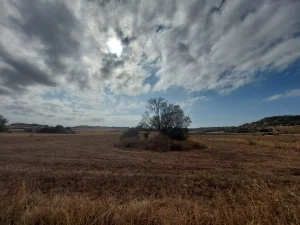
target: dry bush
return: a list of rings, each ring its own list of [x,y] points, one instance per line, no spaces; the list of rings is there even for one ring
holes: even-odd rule
[[[161,152],[176,151],[183,151],[197,149],[202,149],[207,148],[207,146],[201,143],[194,141],[189,140],[185,141],[179,141],[173,140],[168,137],[164,135],[158,135],[153,138],[146,140],[142,140],[138,138],[124,138],[120,140],[116,147],[127,148],[143,149]]]
[[[251,145],[256,145],[257,143],[256,142],[252,140],[248,140],[248,144]]]
[[[157,136],[151,139],[148,139],[144,144],[144,149],[147,150],[157,151],[162,152],[166,152],[170,151],[171,146],[173,141],[168,137],[163,135],[157,135]]]
[[[131,138],[122,138],[116,146],[116,147],[127,148],[137,148],[135,149],[143,148],[144,144],[144,141],[139,139],[140,138],[133,137]]]
[[[189,140],[187,141],[173,141],[170,147],[170,151],[183,151],[197,149],[204,149],[208,147],[204,144],[199,142]]]
[[[162,135],[160,135],[148,140],[144,140],[137,138],[122,138],[119,142],[119,143],[115,145],[116,147],[125,148],[141,149],[157,151],[163,152],[170,151],[170,148],[172,141],[171,139],[167,137]]]
[[[129,128],[127,131],[123,132],[123,133],[120,137],[120,139],[127,138],[138,138],[139,136],[139,130],[135,128]]]

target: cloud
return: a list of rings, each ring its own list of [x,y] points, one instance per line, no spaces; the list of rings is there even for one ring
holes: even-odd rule
[[[222,92],[229,92],[256,79],[256,73],[265,70],[282,70],[300,57],[299,18],[300,2],[291,0],[275,1],[250,0],[241,2],[236,0],[232,1],[218,0],[213,1],[191,0],[184,3],[172,0],[138,1],[96,1],[76,0],[54,1],[32,0],[29,5],[23,1],[5,0],[1,3],[1,39],[1,86],[16,92],[26,91],[33,85],[60,86],[73,84],[82,89],[94,89],[102,92],[107,88],[117,94],[135,95],[150,91],[151,87],[144,82],[149,75],[143,68],[144,63],[158,58],[158,80],[153,89],[157,91],[165,90],[172,86],[180,86],[190,90],[216,90]],[[118,38],[124,47],[120,57],[108,52],[107,43],[110,38]]]
[[[105,120],[105,118],[101,117],[94,117],[96,118],[91,118],[91,121],[96,122],[102,122],[102,124]]]
[[[265,99],[264,101],[271,101],[287,98],[296,97],[300,97],[300,89],[294,89],[292,90],[291,90],[281,94],[277,94]]]
[[[197,96],[199,97],[190,98],[184,101],[182,101],[175,104],[182,106],[180,107],[184,108],[189,108],[198,101],[203,100],[201,101],[205,101],[209,99],[205,96]]]
[[[121,102],[111,103],[109,96],[125,96],[122,104],[125,105],[126,99],[153,91],[164,91],[173,86],[181,87],[189,91],[201,91],[210,90],[227,94],[244,85],[252,82],[265,71],[281,71],[300,58],[300,20],[299,15],[300,1],[289,0],[281,1],[249,0],[242,1],[236,0],[190,0],[183,2],[179,0],[128,1],[122,0],[54,0],[50,1],[42,0],[21,1],[17,0],[1,0],[0,5],[0,100],[13,102],[18,99],[14,104],[26,103],[30,106],[38,107],[49,102],[38,95],[57,90],[67,90],[69,97],[78,99],[82,102],[80,107],[75,102],[62,102],[58,104],[73,104],[65,106],[55,107],[46,106],[51,110],[56,110],[55,115],[81,109],[79,115],[91,118],[101,118],[100,111],[104,116],[106,112],[94,104],[107,104],[115,108]],[[113,53],[108,45],[109,40],[117,40],[122,46],[120,56]],[[118,111],[118,116],[127,116],[131,109],[122,109]],[[32,96],[38,98],[39,105],[27,100]],[[88,108],[96,109],[90,114],[84,114]],[[46,112],[40,112],[46,115],[53,115]],[[147,79],[153,75],[156,79]],[[155,66],[155,70],[148,69]],[[4,109],[4,103],[0,108]]]
[[[130,47],[136,38],[127,34],[114,22],[106,24],[102,21],[114,21],[110,17],[110,12],[106,12],[108,6],[96,2],[76,1],[53,1],[33,0],[29,4],[22,1],[4,1],[0,2],[1,20],[0,55],[0,87],[4,87],[12,92],[19,93],[30,91],[32,86],[53,86],[62,87],[66,85],[74,85],[81,89],[93,89],[103,93],[106,87],[115,93],[133,95],[149,91],[151,87],[143,82],[147,77],[146,72],[138,66],[140,53],[132,52],[134,47]],[[125,52],[120,58],[108,52],[107,43],[109,38],[114,36],[119,37],[124,46]],[[103,11],[103,18],[99,17]]]
[[[67,93],[59,98],[48,97],[47,99],[40,96],[45,96],[47,95],[36,89],[35,94],[30,94],[24,95],[21,99],[17,96],[13,97],[7,96],[2,96],[1,100],[1,114],[5,115],[11,122],[25,122],[23,121],[53,125],[62,124],[71,126],[81,124],[93,125],[98,124],[98,125],[117,126],[121,124],[125,126],[135,126],[139,121],[141,116],[141,112],[137,110],[143,110],[143,103],[134,99],[118,99],[112,100],[110,96],[106,96],[101,99],[95,98],[95,94],[87,95],[78,95],[75,93]],[[62,93],[59,90],[58,93]],[[49,93],[46,94],[50,96]]]
[[[36,83],[49,86],[55,86],[55,82],[51,80],[47,73],[35,66],[30,64],[26,59],[22,60],[15,58],[4,50],[0,44],[0,57],[3,58],[3,62],[8,66],[6,67],[0,68],[1,77],[2,77],[3,88],[9,88],[11,92],[12,90],[20,92],[24,91],[24,86],[27,86],[31,84],[36,84]],[[6,93],[10,93],[7,90]]]

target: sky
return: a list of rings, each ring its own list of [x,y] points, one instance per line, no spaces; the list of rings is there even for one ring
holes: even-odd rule
[[[140,120],[149,98],[162,97],[175,104],[179,104],[191,118],[193,127],[237,125],[257,120],[267,116],[300,114],[300,0],[294,0],[118,0],[0,0],[0,113],[12,123],[19,122],[72,126],[77,125],[112,126],[136,126]]]

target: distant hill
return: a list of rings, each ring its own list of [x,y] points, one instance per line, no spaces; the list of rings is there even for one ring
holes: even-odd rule
[[[112,131],[110,132],[117,131],[123,131],[128,129],[128,127],[117,127],[95,126],[81,125],[79,126],[75,126],[70,128],[71,130],[76,131],[105,131],[107,132]],[[32,123],[31,124],[25,123],[13,123],[9,125],[8,124],[8,129],[27,130],[32,130],[30,129],[39,130],[50,127],[52,126],[38,124]]]
[[[277,116],[267,117],[257,121],[250,123],[246,123],[242,125],[238,126],[220,127],[206,127],[188,129],[191,131],[208,133],[206,132],[214,132],[237,133],[261,132],[272,132],[275,130],[280,131],[278,130],[283,130],[282,127],[297,126],[299,129],[300,123],[300,115],[285,115],[281,116]],[[128,129],[130,127],[117,127],[95,126],[81,125],[77,126],[71,127],[72,130],[77,131],[123,131]],[[9,129],[13,129],[40,128],[47,127],[47,125],[36,124],[34,123],[30,124],[24,123],[14,123],[7,126]],[[292,130],[289,132],[293,132]],[[281,129],[278,128],[281,127]],[[283,129],[286,130],[288,129]]]
[[[267,117],[255,122],[243,124],[241,127],[265,127],[284,126],[291,126],[300,125],[300,115],[285,115],[283,116],[277,116]]]
[[[91,126],[85,125],[82,125],[78,126],[72,127],[72,130],[79,131],[123,131],[128,129],[130,127],[117,127],[111,126],[113,127],[101,126]]]
[[[45,125],[38,124],[32,123],[33,124],[23,123],[13,123],[7,126],[7,127],[11,129],[19,129],[34,128],[41,128],[47,126]]]
[[[296,126],[300,126],[300,115],[285,115],[281,116],[277,116],[267,117],[257,121],[250,123],[246,123],[242,125],[238,126],[222,127],[206,127],[200,128],[190,129],[191,131],[202,132],[216,132],[235,133],[239,133],[260,132],[273,132],[274,128],[279,127]],[[276,129],[278,131],[283,129]],[[292,129],[291,132],[293,132]]]

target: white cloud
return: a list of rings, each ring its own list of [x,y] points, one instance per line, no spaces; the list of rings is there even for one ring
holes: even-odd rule
[[[199,97],[190,98],[184,101],[182,101],[175,104],[180,105],[180,107],[187,109],[188,109],[194,105],[192,104],[194,104],[198,101],[200,100],[205,101],[209,100],[208,99],[206,96],[197,96]]]
[[[27,93],[20,98],[19,96],[1,96],[1,114],[8,118],[11,123],[16,122],[24,122],[54,125],[60,124],[72,126],[77,125],[90,125],[113,126],[135,126],[141,119],[141,111],[144,107],[144,103],[136,99],[124,99],[116,98],[111,95],[103,95],[99,98],[96,94],[90,91],[77,93],[67,89],[54,89],[42,90],[36,88],[33,92]]]
[[[300,38],[296,35],[300,30],[300,20],[298,14],[300,7],[300,2],[291,0],[277,1],[248,0],[242,2],[237,0],[225,1],[215,0],[211,1],[193,0],[185,2],[171,0],[139,1],[98,1],[72,0],[46,2],[41,0],[34,0],[29,4],[22,1],[4,0],[1,4],[1,32],[0,45],[2,52],[2,74],[14,71],[14,77],[25,70],[19,66],[19,60],[24,61],[39,73],[34,77],[29,72],[27,76],[33,81],[19,81],[19,89],[38,84],[63,86],[73,82],[82,88],[91,88],[103,92],[106,87],[116,94],[135,95],[148,92],[152,88],[144,82],[149,75],[143,68],[143,62],[158,58],[158,81],[153,90],[165,90],[172,86],[181,86],[189,90],[215,90],[223,92],[229,92],[254,80],[257,72],[269,69],[280,70],[285,68],[300,57]],[[106,50],[111,40],[116,40],[112,52],[120,57],[115,57]],[[10,87],[9,82],[14,82],[7,77],[2,79],[2,86]],[[8,55],[13,58],[7,60]]]
[[[293,89],[281,94],[277,94],[265,99],[264,101],[272,101],[281,99],[285,98],[296,97],[300,97],[300,89]]]
[[[193,20],[191,19],[187,22],[188,26],[182,27],[177,27],[173,25],[174,29],[166,32],[162,37],[163,41],[162,50],[162,54],[164,58],[161,64],[161,69],[158,73],[161,78],[154,88],[156,90],[164,90],[173,85],[182,86],[190,90],[197,90],[210,89],[225,92],[231,91],[248,83],[253,81],[256,77],[256,73],[261,71],[270,69],[277,70],[283,69],[300,57],[300,38],[294,35],[299,31],[300,18],[297,15],[300,8],[300,1],[227,1],[221,12],[208,15],[200,11]]]
[[[129,110],[121,108],[126,105],[135,108],[134,104],[128,104],[124,98],[123,103],[116,101],[118,95],[135,96],[153,91],[163,91],[175,85],[193,91],[212,90],[222,93],[228,93],[255,80],[260,72],[267,70],[283,70],[300,58],[300,16],[300,1],[289,0],[279,1],[251,0],[223,0],[190,0],[186,1],[176,0],[143,0],[139,1],[107,0],[94,1],[80,0],[49,1],[41,0],[22,1],[14,0],[1,0],[0,5],[0,101],[21,106],[25,103],[36,108],[47,102],[39,94],[56,90],[67,90],[70,99],[75,98],[94,110],[85,115],[82,111],[81,118],[102,118],[106,111],[99,108],[98,104],[110,104],[126,116]],[[156,61],[158,82],[149,84],[145,81],[152,73],[144,67]],[[76,103],[60,101],[62,111],[56,114],[77,110]],[[114,45],[108,48],[109,40],[116,40]],[[0,111],[4,110],[5,105],[0,105]],[[34,98],[37,102],[29,101],[30,97]],[[41,115],[47,113],[42,110]]]

